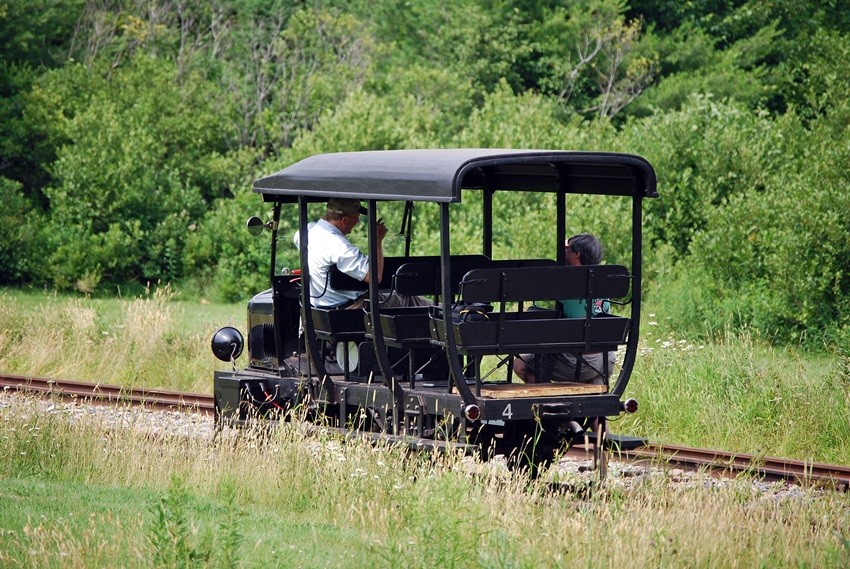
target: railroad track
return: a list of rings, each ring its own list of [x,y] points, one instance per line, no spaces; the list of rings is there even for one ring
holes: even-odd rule
[[[762,479],[770,481],[791,481],[803,484],[827,485],[832,484],[845,491],[850,489],[850,466],[844,466],[771,457],[766,457],[743,453],[736,453],[663,444],[650,443],[642,447],[622,453],[624,457],[638,462],[642,460],[655,461],[659,460],[672,465],[678,464],[686,468],[706,468],[717,474],[733,477],[743,473],[750,473]]]
[[[192,410],[208,414],[214,413],[214,401],[212,395],[154,389],[134,388],[108,384],[95,384],[83,382],[24,376],[0,374],[0,389],[62,397],[66,399],[84,401],[94,403],[140,405],[157,409],[177,409]]]
[[[837,465],[759,456],[754,455],[655,443],[649,443],[632,450],[614,451],[617,459],[640,463],[667,464],[689,470],[705,469],[715,475],[733,477],[744,473],[767,481],[781,481],[835,488],[844,491],[850,490],[850,466]],[[24,376],[0,374],[0,389],[4,390],[60,397],[74,401],[107,404],[130,404],[159,409],[178,409],[211,414],[215,413],[213,395],[164,390],[132,388],[106,384],[98,384]],[[576,449],[571,453],[576,456],[583,451]]]

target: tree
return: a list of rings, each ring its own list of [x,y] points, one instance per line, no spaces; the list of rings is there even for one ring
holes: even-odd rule
[[[37,135],[31,132],[27,119],[22,114],[24,104],[22,98],[42,70],[55,68],[64,64],[67,58],[67,50],[73,35],[73,27],[82,9],[83,0],[70,0],[60,3],[50,0],[34,0],[26,2],[0,0],[0,126],[0,175],[22,183],[21,191],[35,206],[46,206],[39,191],[50,179],[45,167],[55,156],[50,147],[45,147]]]
[[[50,221],[53,250],[54,281],[58,286],[96,289],[99,285],[134,280],[170,281],[182,275],[182,252],[188,227],[200,219],[205,209],[205,201],[222,194],[223,186],[233,181],[229,168],[239,169],[239,154],[230,156],[229,166],[221,163],[229,154],[225,141],[233,123],[228,121],[227,100],[211,96],[212,86],[198,78],[177,85],[175,64],[139,53],[106,76],[83,72],[89,81],[87,94],[83,97],[55,100],[52,84],[63,84],[83,67],[80,63],[45,77],[30,99],[34,111],[54,108],[54,114],[62,119],[51,123],[65,140],[51,169],[55,183],[44,190],[50,201]]]
[[[643,22],[639,19],[625,20],[625,4],[619,0],[584,0],[567,6],[559,5],[544,11],[541,20],[528,25],[535,54],[533,67],[537,83],[544,94],[557,96],[561,101],[584,113],[593,113],[601,117],[613,117],[636,98],[650,84],[655,72],[655,56],[642,47]]]

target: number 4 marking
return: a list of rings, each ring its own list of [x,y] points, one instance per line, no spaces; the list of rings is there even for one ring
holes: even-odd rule
[[[512,419],[512,415],[513,415],[512,411],[511,404],[508,404],[505,408],[502,414],[502,416],[506,417],[508,419]]]

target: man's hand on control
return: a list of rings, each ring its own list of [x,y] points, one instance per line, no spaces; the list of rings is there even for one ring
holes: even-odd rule
[[[377,226],[377,232],[378,240],[381,241],[384,239],[388,232],[388,229],[384,222],[382,218],[378,218],[376,226]]]

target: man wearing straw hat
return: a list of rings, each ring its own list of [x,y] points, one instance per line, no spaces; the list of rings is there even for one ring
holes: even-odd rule
[[[330,271],[334,265],[342,272],[357,280],[368,283],[370,279],[369,266],[370,258],[350,242],[347,237],[367,211],[357,199],[331,198],[327,203],[326,213],[323,217],[308,226],[308,263],[310,275],[310,293],[312,306],[323,308],[357,309],[362,307],[365,295],[358,291],[334,289],[330,283]],[[393,291],[379,294],[379,303],[383,307],[426,306],[433,303],[421,297],[402,296]],[[377,249],[374,254],[380,280],[384,262],[383,241],[389,231],[381,218],[376,222],[377,232]],[[294,235],[295,246],[299,248],[299,232]]]

